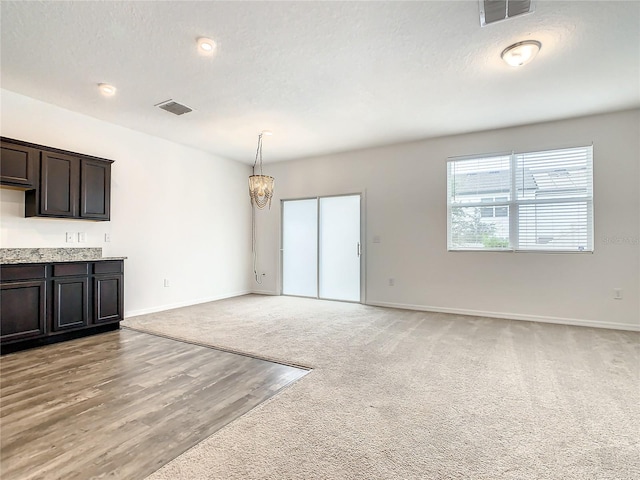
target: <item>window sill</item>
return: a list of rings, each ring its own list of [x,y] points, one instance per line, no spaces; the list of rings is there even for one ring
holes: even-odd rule
[[[532,249],[528,250],[506,249],[452,249],[448,248],[446,252],[460,252],[464,253],[468,252],[472,252],[515,253],[529,253],[552,254],[592,254],[595,252],[592,250],[585,250],[581,251],[569,250],[540,250]]]

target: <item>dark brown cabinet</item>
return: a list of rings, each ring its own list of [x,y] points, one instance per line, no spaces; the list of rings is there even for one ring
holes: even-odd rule
[[[93,263],[93,286],[94,310],[93,321],[96,323],[104,323],[118,320],[123,318],[123,298],[124,284],[123,269],[124,263],[121,261],[106,261]]]
[[[88,311],[89,298],[88,277],[71,277],[73,278],[53,279],[53,331],[60,331],[65,329],[82,327],[87,325],[89,316]]]
[[[45,265],[14,265],[0,267],[0,339],[5,342],[34,338],[44,335],[46,331],[46,306],[47,300],[46,269]]]
[[[103,276],[96,276],[94,279],[94,306],[95,312],[94,319],[95,323],[103,323],[121,319],[123,314],[121,310],[122,304],[121,297],[123,289],[123,279],[122,275],[107,275]]]
[[[40,167],[39,209],[34,205],[29,206],[33,215],[28,216],[43,215],[61,217],[78,217],[78,207],[79,159],[71,156],[46,152],[42,152]],[[33,202],[37,201],[37,195],[33,194]]]
[[[110,200],[111,164],[107,162],[87,159],[81,159],[80,172],[81,170],[80,193],[80,217],[84,218],[102,220],[109,220]]]
[[[106,221],[110,219],[111,177],[112,160],[94,157],[6,138],[2,138],[2,156],[0,185],[18,187],[25,189],[25,217],[46,217],[65,218]]]
[[[0,185],[24,189],[32,189],[36,187],[36,165],[39,158],[39,151],[33,148],[8,142],[2,140],[0,143]]]
[[[37,216],[94,220],[110,220],[110,178],[111,162],[89,158],[75,157],[71,155],[47,152],[43,151],[41,155],[39,190],[27,191],[25,195],[25,217]]]
[[[19,349],[15,347],[40,345],[66,339],[65,335],[72,335],[97,333],[105,328],[117,328],[123,317],[124,293],[124,263],[121,259],[95,262],[78,262],[20,265],[3,265],[0,269],[0,338],[3,353]]]

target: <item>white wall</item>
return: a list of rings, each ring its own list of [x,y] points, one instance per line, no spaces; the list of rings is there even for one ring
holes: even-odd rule
[[[112,169],[112,206],[110,223],[24,217],[24,192],[0,189],[0,246],[5,247],[102,247],[104,256],[127,256],[125,263],[125,311],[127,316],[246,293],[250,290],[250,206],[246,186],[251,167],[177,144],[85,116],[5,90],[0,90],[1,114],[0,132],[3,136],[115,160]],[[87,243],[65,243],[65,232],[87,232]],[[111,243],[104,243],[104,233],[111,233]],[[163,287],[164,278],[170,279],[170,288]]]
[[[364,192],[366,205],[365,256],[366,303],[370,304],[626,329],[640,329],[640,152],[638,136],[640,131],[640,110],[455,136],[315,158],[267,165],[264,172],[276,178],[276,193],[273,210],[258,212],[260,271],[267,273],[263,284],[254,291],[275,294],[280,292],[279,266],[280,200],[318,195]],[[522,151],[584,145],[594,143],[595,254],[496,253],[488,252],[446,252],[446,158],[452,156],[515,150]],[[613,288],[623,288],[624,299],[614,301]],[[381,243],[371,243],[374,236],[380,236]],[[388,286],[389,278],[395,278],[395,287]]]

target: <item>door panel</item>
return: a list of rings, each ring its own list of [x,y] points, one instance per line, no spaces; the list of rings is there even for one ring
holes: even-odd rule
[[[317,297],[317,227],[318,223],[317,214],[317,199],[312,199],[285,201],[283,203],[282,261],[283,279],[282,293],[286,295]]]
[[[351,195],[349,196],[326,197],[320,198],[319,259],[319,298],[360,302],[360,195]]]

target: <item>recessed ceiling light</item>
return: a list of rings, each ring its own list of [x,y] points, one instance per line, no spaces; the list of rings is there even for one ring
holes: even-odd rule
[[[512,45],[503,50],[501,54],[502,59],[509,65],[513,67],[518,67],[526,64],[533,60],[541,48],[541,42],[534,40],[528,40],[519,42]]]
[[[103,83],[99,83],[98,86],[101,93],[105,96],[111,96],[115,95],[117,89],[113,86],[108,84]]]
[[[216,43],[211,39],[202,37],[197,39],[197,43],[199,52],[204,55],[213,55],[216,49]]]

